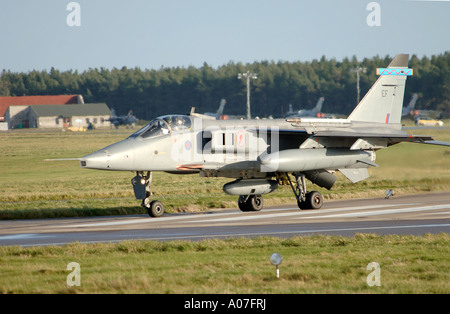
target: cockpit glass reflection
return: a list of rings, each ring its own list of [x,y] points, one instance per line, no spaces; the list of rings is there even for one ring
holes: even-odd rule
[[[133,138],[139,137],[144,138],[150,138],[167,135],[174,133],[183,132],[190,129],[191,125],[191,121],[188,116],[180,115],[168,115],[166,116],[158,117],[139,130],[135,133],[129,136]]]

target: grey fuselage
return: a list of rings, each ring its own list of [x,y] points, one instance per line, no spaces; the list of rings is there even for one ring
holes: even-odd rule
[[[185,121],[189,118],[189,126],[176,131],[167,124],[167,131],[145,137],[140,130],[126,139],[81,158],[81,166],[85,168],[122,171],[162,171],[178,173],[199,173],[204,176],[220,176],[236,178],[261,178],[273,176],[277,172],[309,171],[317,169],[323,169],[333,171],[341,168],[362,167],[366,168],[375,161],[374,151],[395,143],[386,139],[381,141],[352,149],[356,142],[367,133],[397,136],[406,136],[400,129],[401,125],[390,125],[364,122],[360,123],[343,119],[301,119],[287,120],[283,119],[261,120],[212,120],[186,116],[172,115],[171,118],[182,117]],[[314,137],[322,132],[344,135],[339,137]],[[164,116],[153,121],[160,120],[164,123]]]

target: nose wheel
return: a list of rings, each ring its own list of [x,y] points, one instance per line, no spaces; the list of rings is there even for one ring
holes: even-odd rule
[[[151,187],[152,177],[152,172],[148,171],[145,175],[141,170],[135,174],[137,175],[131,180],[133,186],[136,199],[141,199],[142,201],[141,206],[147,209],[148,213],[150,217],[161,217],[164,213],[164,207],[162,203],[156,200],[151,201],[150,197],[152,194],[150,187]]]
[[[143,200],[141,206],[142,206],[147,209],[148,213],[150,217],[160,217],[162,216],[164,212],[164,208],[163,204],[159,201],[155,200],[150,202],[149,198],[147,198]]]

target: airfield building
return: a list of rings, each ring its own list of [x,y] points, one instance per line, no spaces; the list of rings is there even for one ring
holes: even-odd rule
[[[29,107],[28,117],[29,121],[29,127],[34,128],[50,128],[89,127],[91,124],[95,127],[110,127],[110,122],[111,112],[105,103],[92,103],[88,104],[64,105],[63,106],[51,105],[33,105]]]
[[[105,103],[85,104],[82,95],[56,95],[54,96],[32,96],[10,97],[0,97],[0,130],[20,128],[57,128],[80,127],[87,127],[92,124],[95,127],[110,127],[111,112]]]

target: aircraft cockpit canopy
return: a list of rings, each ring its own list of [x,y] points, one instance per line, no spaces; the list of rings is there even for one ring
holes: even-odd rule
[[[191,125],[191,121],[189,116],[183,115],[167,115],[156,118],[142,128],[130,136],[134,138],[138,137],[145,138],[151,138],[161,136],[168,135],[172,133],[176,133],[186,131],[190,129]]]

